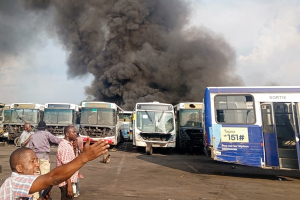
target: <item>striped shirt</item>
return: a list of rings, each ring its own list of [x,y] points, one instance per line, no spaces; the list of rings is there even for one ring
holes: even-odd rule
[[[57,151],[57,167],[70,162],[75,159],[75,155],[72,143],[64,139],[59,143]],[[71,177],[71,182],[73,183],[77,183],[77,178],[83,178],[82,174],[79,173],[79,171],[76,171]],[[59,187],[65,186],[68,183],[65,181],[61,183],[60,182]]]
[[[0,188],[0,199],[3,200],[31,200],[32,198],[32,194],[29,194],[29,191],[34,181],[38,176],[39,175],[22,175],[15,172],[12,172],[12,173],[11,177],[7,178]]]

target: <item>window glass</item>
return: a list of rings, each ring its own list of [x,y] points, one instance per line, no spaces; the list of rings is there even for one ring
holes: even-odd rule
[[[216,117],[216,121],[220,123],[229,124],[254,124],[255,122],[254,108],[253,97],[250,95],[218,95],[215,97]]]
[[[179,119],[180,123],[180,126],[197,127],[202,127],[202,110],[196,109],[181,109],[180,111],[180,115]]]
[[[173,130],[174,128],[173,115],[174,114],[170,112],[166,112],[156,111],[157,112],[149,111],[138,111],[136,120],[137,122],[137,128],[143,132],[169,132]]]
[[[111,109],[101,108],[82,108],[81,115],[81,124],[86,124],[105,125],[115,125],[116,123],[116,117],[115,110]]]
[[[11,119],[11,110],[4,110],[4,123],[9,123]]]

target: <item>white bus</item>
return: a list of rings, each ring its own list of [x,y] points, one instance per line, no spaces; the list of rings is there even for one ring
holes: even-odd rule
[[[120,113],[119,114],[119,120],[121,123],[120,129],[120,133],[123,138],[123,140],[128,141],[132,141],[132,111],[124,111]]]
[[[210,150],[213,159],[220,161],[271,169],[300,169],[300,146],[299,142],[300,106],[300,86],[271,86],[269,87],[210,87],[206,88],[204,98],[205,112],[205,138],[207,149]]]
[[[203,102],[183,102],[185,103],[180,103],[174,106],[175,118],[176,123],[177,143],[176,145],[179,150],[185,153],[203,153],[204,149],[204,145],[203,122],[202,118],[203,114]]]
[[[8,132],[8,141],[14,141],[15,146],[19,145],[19,137],[20,135],[23,131],[24,127],[24,123],[30,123],[33,128],[33,132],[34,131],[39,121],[42,120],[44,109],[44,105],[35,103],[12,103],[10,107],[10,112],[8,112],[4,113],[5,117],[4,130],[4,132]]]
[[[121,123],[118,119],[119,113],[124,111],[114,103],[104,102],[92,101],[90,102],[82,102],[81,106],[80,117],[80,125],[79,130],[80,136],[84,138],[84,141],[86,141],[88,135],[92,142],[99,141],[97,140],[101,139],[107,140],[109,144],[113,145],[117,145],[121,140],[121,136],[119,130]]]
[[[173,105],[165,103],[153,102],[146,102],[142,103],[136,103],[133,113],[133,144],[137,147],[145,147],[147,155],[151,155],[153,152],[153,147],[170,148],[175,148],[176,143],[175,119],[174,114]]]
[[[54,135],[60,138],[64,138],[64,128],[69,125],[76,125],[76,121],[79,116],[78,117],[79,113],[78,105],[69,103],[47,103],[45,104],[44,115],[43,120],[45,121],[47,128],[47,130],[53,134]]]
[[[4,103],[0,103],[0,137],[3,137],[3,132],[4,134],[3,128],[4,116],[4,112],[5,104]]]

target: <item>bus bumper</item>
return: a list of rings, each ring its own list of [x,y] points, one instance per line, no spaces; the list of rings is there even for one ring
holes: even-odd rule
[[[109,143],[107,144],[113,145],[117,145],[117,141],[115,141],[114,137],[106,137],[104,138],[90,138],[90,143],[94,143],[100,140],[106,141]],[[83,141],[85,142],[87,141],[87,137],[85,136],[81,136],[83,137]]]
[[[136,146],[141,147],[146,147],[147,145],[151,145],[153,147],[157,147],[164,148],[171,147],[175,148],[175,142],[164,142],[150,141],[146,141],[136,140]]]

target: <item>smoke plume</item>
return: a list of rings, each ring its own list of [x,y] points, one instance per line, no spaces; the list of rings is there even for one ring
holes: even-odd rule
[[[95,100],[115,102],[125,109],[132,109],[136,102],[157,101],[171,103],[176,103],[186,101],[202,101],[204,90],[206,86],[220,86],[239,85],[243,84],[240,78],[234,74],[235,68],[235,55],[233,50],[226,41],[212,32],[206,29],[187,28],[191,11],[188,1],[178,0],[87,0],[83,1],[37,0],[26,1],[26,7],[43,12],[50,9],[53,13],[57,35],[69,52],[68,63],[68,76],[73,77],[79,77],[91,72],[95,76],[91,85],[86,88],[86,93],[93,96]]]

